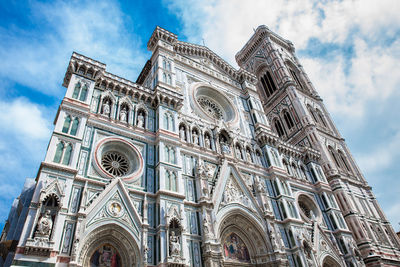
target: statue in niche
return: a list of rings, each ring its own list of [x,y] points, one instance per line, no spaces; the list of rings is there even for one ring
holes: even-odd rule
[[[241,152],[241,151],[240,147],[237,146],[235,150],[236,154],[236,158],[241,159],[242,159]]]
[[[144,246],[143,253],[143,258],[145,263],[147,263],[148,259],[149,249],[147,246]]]
[[[209,195],[208,181],[207,176],[201,176],[201,188],[202,196],[204,197],[208,197]]]
[[[72,253],[71,255],[76,257],[78,252],[79,243],[79,239],[78,238],[76,239],[75,240],[73,244]]]
[[[210,236],[210,224],[209,224],[207,219],[207,215],[204,215],[203,222],[203,231],[206,238],[209,238]]]
[[[185,129],[182,125],[180,128],[179,134],[181,139],[186,140],[185,135]]]
[[[141,112],[138,114],[137,121],[137,126],[140,128],[144,128],[144,119],[143,112]]]
[[[277,244],[275,236],[271,230],[269,232],[270,234],[270,236],[272,248],[275,252],[278,248],[278,244]]]
[[[230,148],[228,143],[227,142],[226,138],[223,135],[220,140],[221,147],[222,153],[224,153],[229,154],[230,152]]]
[[[50,234],[52,229],[53,223],[50,210],[46,210],[44,214],[40,219],[38,222],[37,227],[37,229],[35,233],[36,236],[49,238]]]
[[[127,120],[127,110],[126,106],[123,106],[120,112],[120,121],[126,122]]]
[[[193,144],[198,145],[199,145],[199,137],[196,131],[194,131],[192,132],[193,140]]]
[[[109,99],[105,99],[107,100],[104,100],[102,108],[103,113],[101,114],[108,116],[110,116],[110,104],[111,104]]]
[[[207,149],[211,149],[210,137],[207,135],[205,137],[205,146]]]
[[[179,240],[179,237],[175,235],[175,232],[173,231],[171,231],[170,240],[170,246],[171,256],[179,256],[181,251]]]
[[[251,155],[249,150],[246,150],[246,154],[247,160],[248,162],[252,162],[252,160]]]
[[[201,181],[200,182],[201,190],[202,194],[204,197],[208,197],[209,193],[208,184],[208,179],[211,178],[212,178],[213,171],[211,167],[207,164],[204,163],[204,161],[200,160],[197,171],[199,176],[200,176]]]

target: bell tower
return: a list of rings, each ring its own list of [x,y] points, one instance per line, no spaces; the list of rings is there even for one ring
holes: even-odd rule
[[[256,75],[258,81],[257,89],[272,132],[266,132],[261,129],[257,129],[259,141],[265,144],[266,136],[279,136],[275,144],[282,141],[299,148],[317,150],[321,155],[318,162],[322,167],[330,187],[328,191],[334,194],[339,204],[342,213],[356,243],[353,248],[358,248],[363,259],[366,264],[387,263],[400,255],[399,242],[392,227],[377,202],[375,197],[352,156],[344,140],[337,129],[324,104],[296,56],[294,45],[289,41],[274,33],[265,26],[259,26],[254,34],[246,44],[236,55],[236,60],[240,67]],[[344,232],[340,230],[333,230],[336,237],[339,241]],[[312,189],[316,191],[321,191],[317,182]],[[331,220],[332,225],[340,223],[340,219]]]

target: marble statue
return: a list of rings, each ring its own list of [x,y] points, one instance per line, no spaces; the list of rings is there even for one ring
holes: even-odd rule
[[[137,126],[140,128],[144,128],[144,117],[142,113],[139,113],[138,115],[137,122]]]
[[[40,219],[38,222],[37,226],[36,235],[40,235],[42,237],[49,237],[51,232],[53,223],[50,210],[46,210],[44,214]]]
[[[102,108],[103,112],[102,114],[108,116],[110,115],[110,99],[109,101],[108,99],[104,101]]]
[[[127,120],[127,112],[126,107],[123,107],[120,112],[120,121],[126,122]]]
[[[175,235],[175,233],[176,232],[172,231],[170,237],[170,246],[171,256],[172,256],[180,255],[181,247],[180,249],[179,237]]]

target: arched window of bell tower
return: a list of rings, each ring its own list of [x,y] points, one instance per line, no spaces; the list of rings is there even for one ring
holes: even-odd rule
[[[348,163],[346,158],[343,152],[339,150],[338,153],[342,163],[346,169],[347,171],[351,171],[351,170]]]
[[[307,105],[307,108],[313,119],[316,124],[318,121],[316,117],[315,113],[313,109],[310,105]]]
[[[298,86],[302,89],[303,89],[302,83],[301,83],[299,78],[298,77],[298,76],[295,71],[291,68],[290,69],[289,67],[290,73]]]
[[[331,155],[334,160],[334,163],[335,161],[337,167],[340,168],[341,165],[340,164],[335,150],[330,146],[329,145],[328,149]]]
[[[319,109],[316,109],[316,112],[320,122],[321,122],[323,126],[328,127],[328,126],[322,113]]]
[[[261,77],[260,81],[264,91],[265,92],[267,97],[270,97],[277,89],[275,84],[269,71],[265,71],[267,72],[262,76]]]
[[[294,123],[292,118],[288,111],[286,110],[283,111],[283,116],[287,126],[289,130],[293,128],[294,127]]]
[[[274,122],[274,126],[276,131],[279,136],[279,137],[283,137],[285,134],[285,133],[282,126],[281,121],[278,119],[277,118]]]

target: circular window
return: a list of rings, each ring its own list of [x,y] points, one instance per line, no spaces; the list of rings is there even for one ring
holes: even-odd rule
[[[208,97],[202,96],[198,98],[197,101],[204,111],[210,116],[218,120],[223,119],[224,117],[222,109],[218,104]]]
[[[143,171],[144,166],[144,162],[140,152],[138,150],[133,144],[128,141],[121,138],[112,137],[114,138],[106,138],[100,141],[95,148],[94,157],[94,161],[96,169],[101,175],[111,178],[120,177],[127,181],[133,181],[140,177]]]
[[[237,121],[238,116],[235,108],[231,101],[221,92],[213,88],[207,86],[202,83],[194,87],[192,94],[192,101],[194,105],[194,109],[199,115],[208,119],[217,120],[217,121],[222,120],[226,122],[232,122]]]
[[[312,200],[309,196],[302,194],[298,197],[297,202],[298,206],[301,212],[300,213],[302,217],[308,221],[313,220],[319,220],[321,216],[321,214],[314,200]]]
[[[119,176],[119,177],[123,176],[127,174],[129,169],[129,163],[125,156],[115,151],[111,151],[106,153],[102,156],[101,164],[108,173],[114,176]]]

